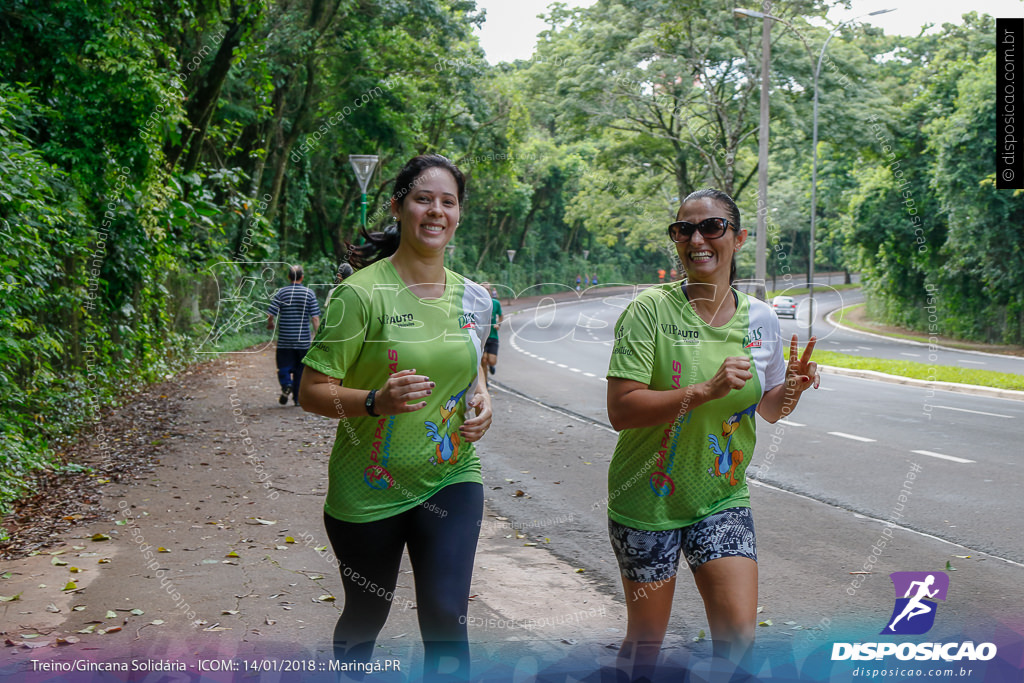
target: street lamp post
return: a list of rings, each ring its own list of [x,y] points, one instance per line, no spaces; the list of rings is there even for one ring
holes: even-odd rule
[[[367,189],[369,180],[378,161],[378,155],[349,155],[349,161],[355,173],[361,189],[361,226],[366,229],[367,207]]]
[[[509,265],[506,271],[506,286],[510,288],[511,268],[516,254],[516,250],[506,250],[506,254],[508,259]]]
[[[850,23],[866,16],[875,16],[894,11],[894,9],[885,9],[872,12],[846,21],[840,24],[830,32],[819,54],[815,69],[813,87],[812,169],[811,206],[809,246],[808,280],[809,296],[809,314],[808,333],[809,337],[813,335],[814,304],[814,282],[815,240],[817,200],[818,135],[819,87],[820,70],[829,42],[840,29]]]

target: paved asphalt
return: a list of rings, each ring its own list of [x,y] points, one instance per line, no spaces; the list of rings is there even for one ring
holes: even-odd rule
[[[758,421],[758,443],[749,472],[758,531],[761,600],[775,625],[792,621],[787,627],[758,629],[759,642],[782,644],[814,627],[832,631],[876,629],[893,605],[888,571],[943,570],[949,560],[959,598],[946,606],[952,616],[946,627],[964,629],[1017,619],[1024,557],[1024,531],[1016,520],[1024,477],[1018,466],[1024,402],[879,382],[826,374],[821,390],[807,394],[790,420],[778,426]],[[632,295],[624,293],[566,304],[547,300],[514,314],[504,328],[495,391],[495,436],[502,440],[531,439],[537,446],[536,455],[508,463],[495,448],[486,467],[490,506],[514,520],[538,523],[538,536],[552,537],[550,550],[587,569],[599,586],[615,595],[622,592],[605,530],[606,474],[616,436],[607,424],[604,393],[613,324]],[[688,634],[706,623],[693,583],[679,581],[671,632]],[[898,540],[885,545],[871,574],[859,574],[883,528],[882,521],[894,521]],[[852,349],[845,332],[832,331],[821,319],[816,330],[824,343]],[[900,354],[907,346],[871,339],[872,352]],[[944,364],[989,357],[942,351]],[[543,521],[573,514],[573,522],[549,529]],[[823,305],[838,306],[838,293],[816,297]],[[783,321],[783,334],[797,331],[798,323]]]

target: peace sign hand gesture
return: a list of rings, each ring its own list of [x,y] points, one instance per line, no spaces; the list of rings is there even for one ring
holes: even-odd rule
[[[787,393],[794,393],[798,395],[812,386],[816,389],[820,386],[820,375],[817,369],[817,363],[810,360],[816,341],[816,337],[812,335],[802,355],[798,358],[798,338],[795,333],[791,339],[790,350],[785,382]]]

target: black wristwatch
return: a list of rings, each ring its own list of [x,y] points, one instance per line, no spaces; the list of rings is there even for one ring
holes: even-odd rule
[[[365,407],[368,415],[375,417],[379,416],[375,411],[375,396],[378,390],[374,389],[370,390],[365,400]]]

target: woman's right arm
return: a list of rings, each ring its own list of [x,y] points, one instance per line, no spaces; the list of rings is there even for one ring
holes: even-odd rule
[[[677,389],[663,390],[651,390],[648,385],[638,381],[608,376],[607,404],[610,424],[617,431],[654,426],[664,424],[670,424],[690,411],[707,402],[724,396],[734,389],[741,389],[751,377],[749,358],[741,357],[727,357],[714,376],[709,380]]]
[[[298,397],[303,410],[334,419],[369,416],[365,407],[365,402],[370,389],[360,389],[342,386],[341,380],[326,375],[308,366],[304,369]],[[426,407],[426,401],[419,400],[428,396],[435,385],[428,377],[415,374],[415,369],[406,369],[394,373],[377,392],[375,399],[375,412],[380,416],[412,412]],[[417,401],[410,406],[410,401]]]

